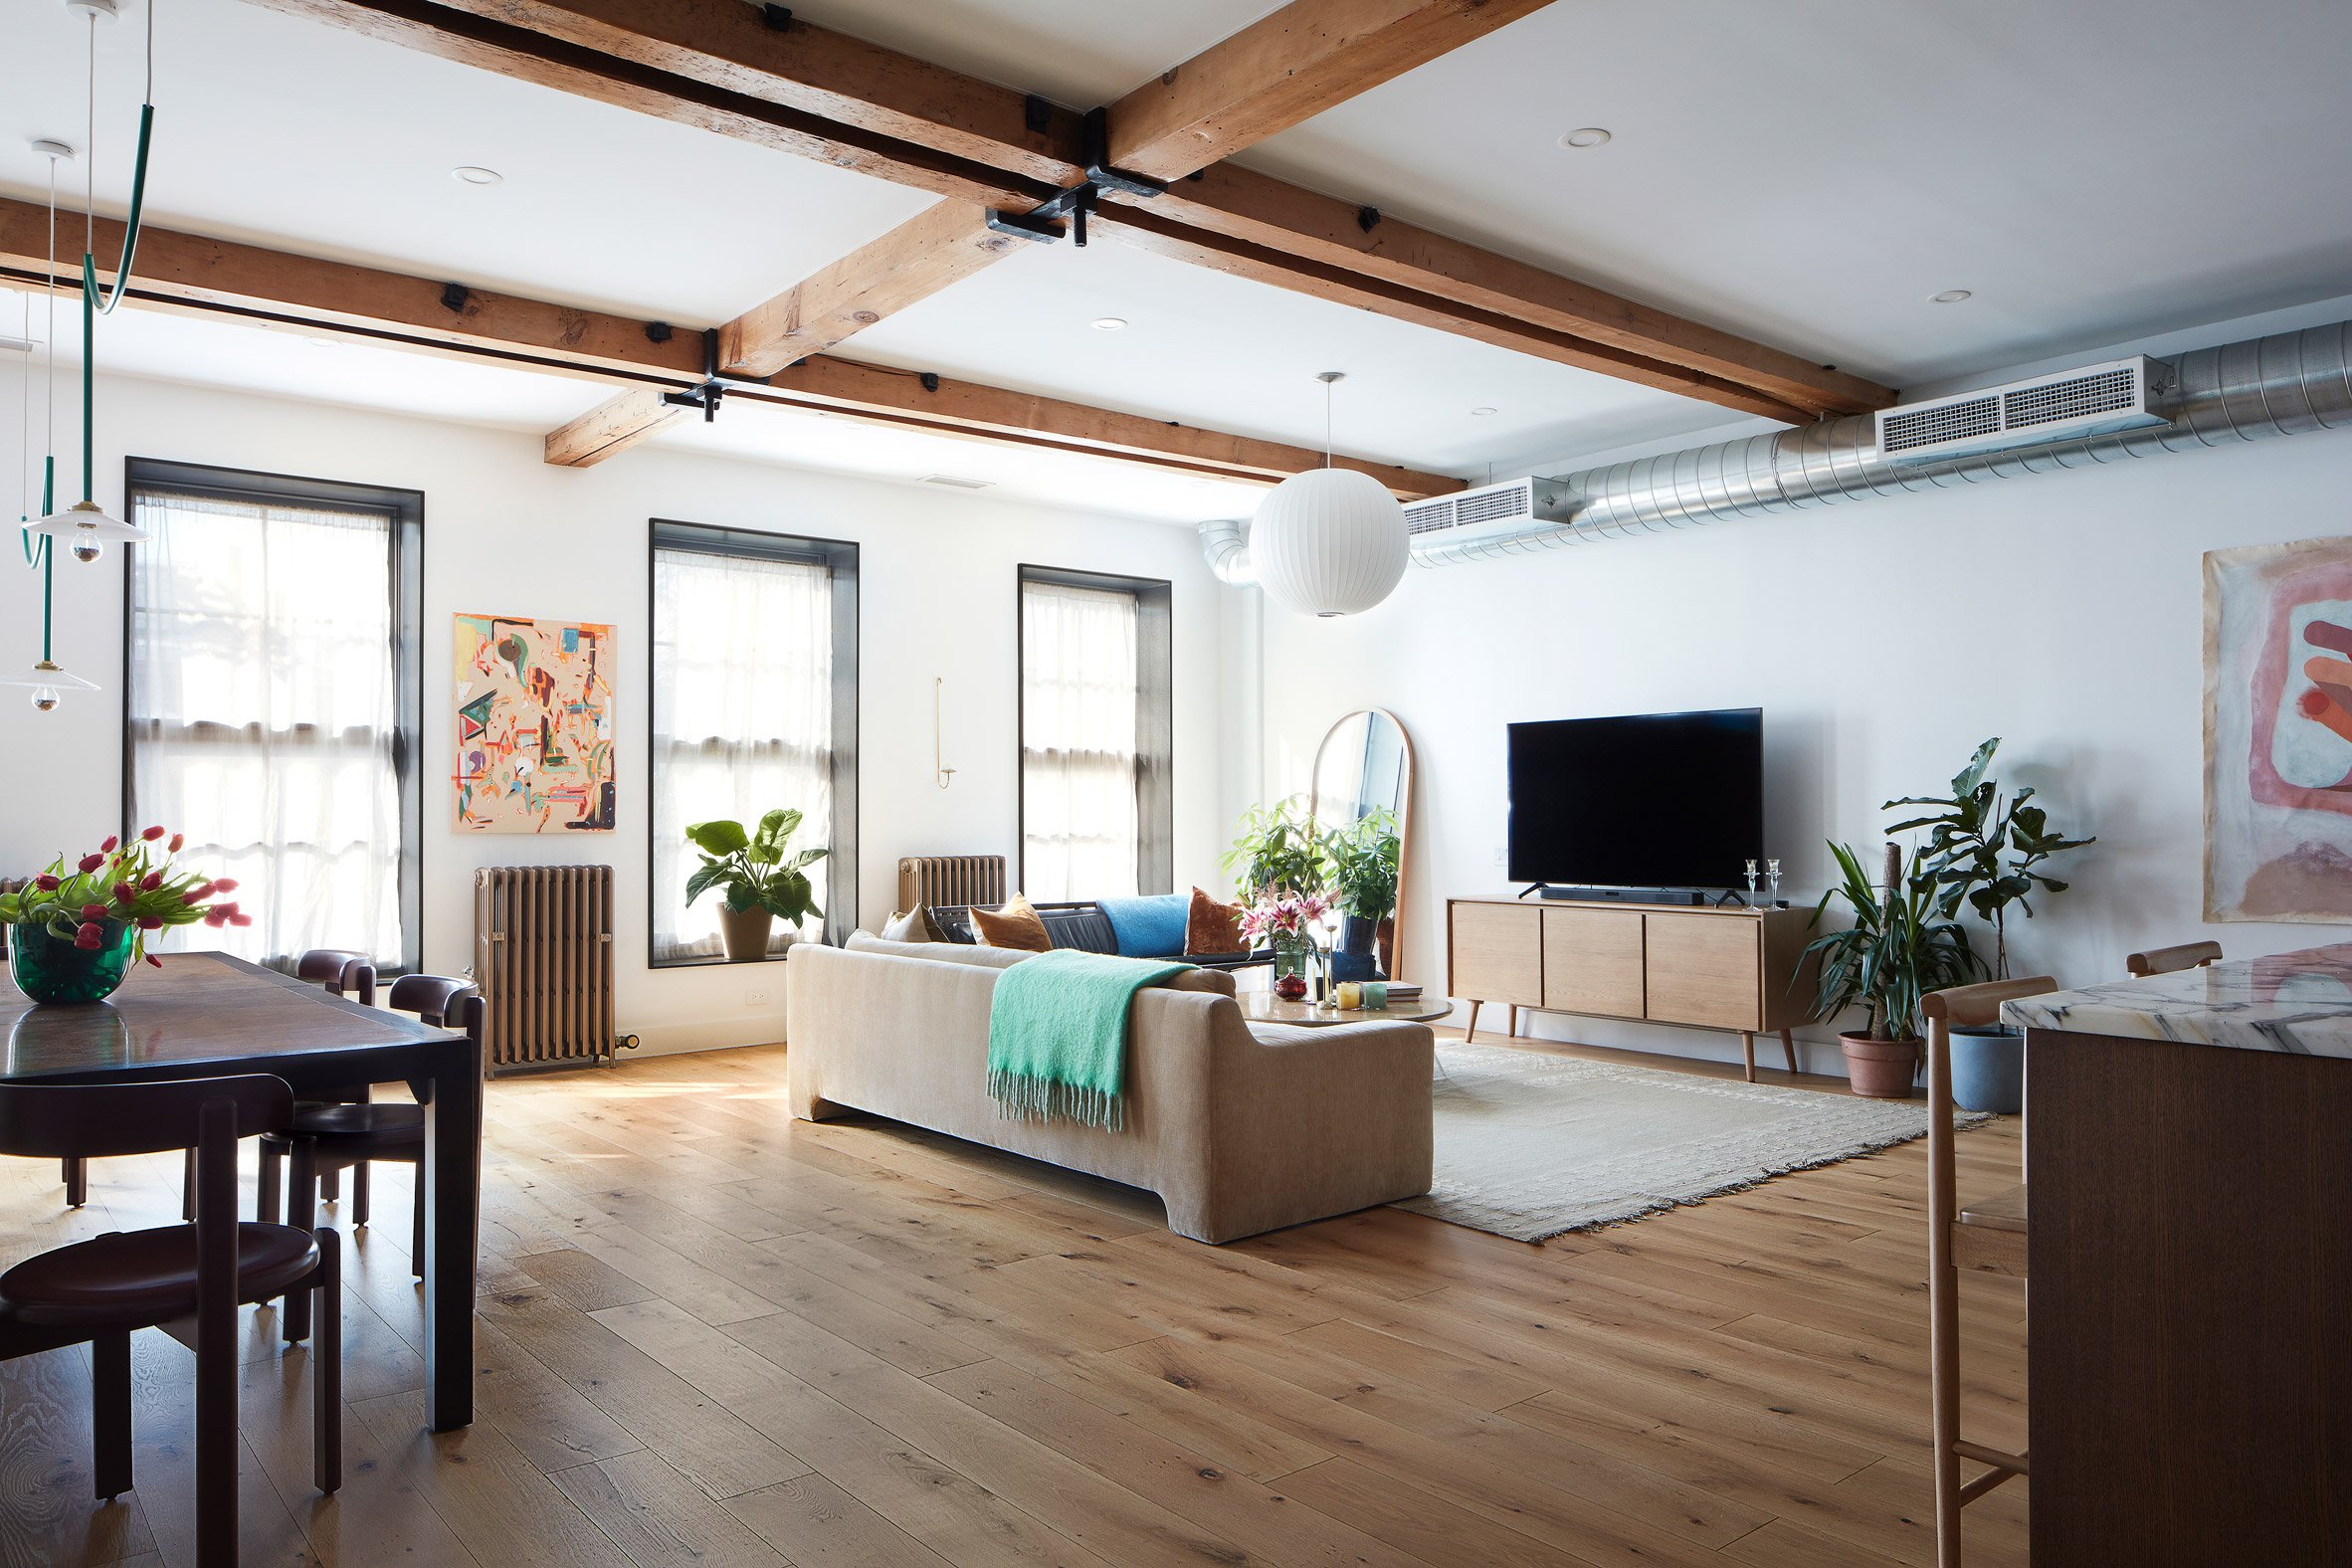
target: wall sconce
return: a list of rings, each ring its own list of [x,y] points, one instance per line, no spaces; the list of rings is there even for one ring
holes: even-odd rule
[[[934,762],[935,784],[942,790],[949,788],[956,770],[943,765],[943,678],[934,678]]]

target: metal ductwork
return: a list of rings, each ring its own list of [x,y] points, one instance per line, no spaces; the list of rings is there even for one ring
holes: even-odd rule
[[[1540,482],[1551,503],[1522,530],[1450,541],[1440,536],[1415,537],[1411,560],[1421,567],[1523,554],[1575,544],[1882,495],[1985,483],[2030,474],[2352,426],[2352,322],[2340,322],[2152,359],[2153,406],[2165,423],[1954,457],[1890,458],[1880,453],[1874,416],[1862,415],[1587,470]],[[1213,573],[1229,584],[1253,583],[1246,522],[1223,520],[1201,524],[1202,545]]]
[[[1411,558],[1422,567],[1513,555],[1578,543],[1887,494],[1985,483],[2024,475],[2352,425],[2352,321],[2157,357],[2154,406],[2166,423],[1974,455],[1905,461],[1880,455],[1872,415],[1850,416],[1807,427],[1695,448],[1563,476],[1545,483],[1565,495],[1569,522],[1531,522],[1527,532],[1453,542],[1416,539]]]

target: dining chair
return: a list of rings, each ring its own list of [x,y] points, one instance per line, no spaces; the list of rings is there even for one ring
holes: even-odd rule
[[[2217,941],[2205,940],[2129,954],[2126,960],[2127,973],[2132,977],[2139,978],[2210,966],[2223,958],[2223,949]]]
[[[281,1218],[281,1162],[292,1162],[286,1174],[286,1223],[308,1228],[314,1221],[317,1205],[332,1195],[327,1183],[341,1169],[353,1170],[351,1220],[356,1227],[369,1225],[367,1165],[377,1160],[418,1166],[412,1213],[411,1271],[421,1279],[425,1272],[426,1195],[421,1166],[425,1155],[424,1107],[411,1102],[373,1102],[361,1098],[345,1103],[301,1103],[284,1128],[262,1137],[257,1219],[273,1222]],[[406,975],[393,980],[385,1000],[390,1009],[414,1013],[429,1026],[461,1029],[481,1044],[480,996],[470,981],[444,976]],[[288,1300],[283,1331],[290,1342],[307,1333],[305,1302],[298,1295]]]
[[[340,1255],[336,1233],[237,1220],[238,1141],[284,1125],[294,1105],[288,1083],[270,1075],[247,1075],[216,1078],[84,1086],[0,1084],[0,1153],[38,1157],[113,1157],[195,1148],[198,1174],[194,1221],[100,1236],[44,1252],[0,1273],[0,1360],[85,1342],[92,1346],[95,1492],[108,1501],[132,1486],[130,1334],[193,1316],[196,1359],[196,1561],[200,1568],[233,1568],[238,1554],[238,1307],[296,1289],[316,1298],[318,1329],[312,1347],[314,1484],[325,1494],[338,1490],[340,1477]]]
[[[1950,988],[1928,994],[1920,1004],[1928,1024],[1928,1115],[1932,1459],[1935,1487],[1938,1568],[1958,1568],[1961,1558],[1960,1514],[1963,1507],[2011,1478],[2028,1473],[2028,1456],[1976,1443],[1961,1436],[1959,1402],[1959,1286],[1962,1271],[1978,1271],[2022,1278],[2027,1276],[2028,1197],[2025,1183],[1962,1208],[1957,1200],[1950,1042],[1952,1028],[1996,1023],[2002,1002],[2057,990],[2057,982],[2046,975]],[[1959,1475],[1963,1459],[1990,1467],[1964,1484]]]

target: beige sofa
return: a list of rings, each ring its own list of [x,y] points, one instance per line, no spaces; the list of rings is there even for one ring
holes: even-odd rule
[[[803,943],[792,949],[787,976],[787,1094],[792,1114],[815,1121],[846,1107],[867,1111],[1156,1192],[1164,1201],[1171,1231],[1215,1244],[1425,1193],[1431,1180],[1433,1035],[1423,1024],[1371,1023],[1312,1029],[1247,1025],[1233,997],[1233,977],[1201,970],[1181,977],[1184,986],[1138,992],[1131,1017],[1124,1129],[1114,1132],[1078,1124],[1003,1119],[985,1090],[991,998],[999,970],[1027,956],[999,949],[885,942],[860,933],[846,949]]]

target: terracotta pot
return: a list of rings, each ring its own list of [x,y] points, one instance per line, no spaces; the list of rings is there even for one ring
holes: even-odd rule
[[[1866,1097],[1901,1099],[1911,1098],[1919,1049],[1916,1041],[1888,1041],[1843,1032],[1839,1037],[1847,1062],[1852,1092]]]
[[[729,962],[760,960],[766,958],[773,915],[765,906],[757,904],[739,912],[730,908],[722,900],[718,913],[724,949]]]

